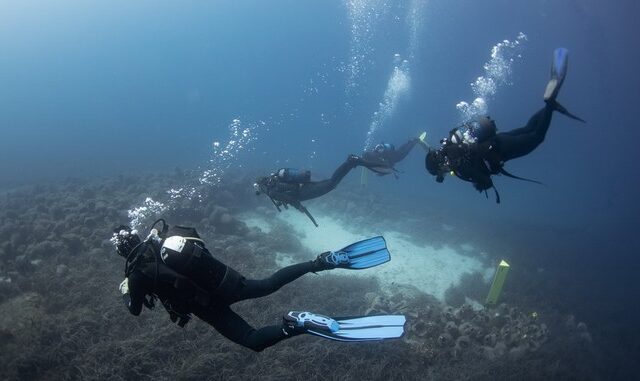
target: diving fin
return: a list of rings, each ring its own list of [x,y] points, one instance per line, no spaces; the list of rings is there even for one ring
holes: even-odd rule
[[[544,94],[544,101],[551,105],[555,110],[575,120],[586,123],[586,121],[575,115],[569,112],[566,108],[559,104],[556,100],[558,94],[566,76],[568,68],[568,57],[569,53],[566,48],[558,48],[554,50],[550,79],[546,87]]]
[[[364,166],[366,167],[366,168],[375,173],[379,176],[382,176],[390,174],[394,174],[395,170],[394,168],[384,165],[379,165],[369,164]]]
[[[377,341],[380,340],[398,338],[402,336],[404,332],[404,326],[406,319],[404,315],[390,315],[370,316],[347,318],[333,318],[308,312],[298,311],[290,311],[283,318],[286,329],[291,329],[295,332],[300,333],[307,333],[333,340],[347,342]]]
[[[420,134],[418,138],[418,143],[428,152],[430,148],[427,142],[426,141],[427,134],[426,131]]]
[[[568,50],[565,48],[558,48],[554,50],[550,79],[545,89],[544,96],[545,101],[555,100],[567,74],[568,62]]]
[[[390,254],[387,249],[385,240],[381,235],[354,243],[338,251],[331,251],[320,254],[315,261],[321,269],[345,268],[346,269],[364,269],[374,267],[390,261]]]
[[[529,179],[517,176],[510,173],[503,168],[501,168],[500,171],[501,174],[511,178],[523,181],[534,183],[542,185],[546,185],[545,184],[539,181],[531,179]]]
[[[550,103],[554,110],[559,112],[563,114],[572,119],[579,121],[583,123],[586,123],[586,121],[570,112],[563,106],[558,102],[555,100],[549,100],[551,101],[547,101],[547,103]]]

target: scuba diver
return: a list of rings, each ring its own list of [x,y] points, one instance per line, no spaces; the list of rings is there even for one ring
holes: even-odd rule
[[[397,149],[393,144],[383,142],[375,146],[372,151],[365,151],[362,156],[362,161],[361,165],[381,176],[392,174],[398,179],[397,173],[399,172],[395,167],[396,164],[404,159],[419,142],[427,151],[428,147],[425,142],[426,132],[424,132],[418,137],[412,138]]]
[[[337,251],[330,251],[319,254],[315,260],[295,264],[281,269],[268,278],[260,280],[247,279],[232,268],[219,261],[211,254],[194,228],[175,226],[169,227],[162,218],[153,224],[148,236],[143,242],[136,231],[127,226],[121,226],[115,229],[111,240],[120,256],[126,258],[125,277],[119,288],[130,313],[137,316],[144,306],[152,310],[159,299],[173,322],[184,328],[193,314],[209,324],[229,340],[255,351],[261,351],[283,340],[304,333],[311,334],[338,341],[367,341],[397,338],[403,335],[405,319],[403,315],[370,316],[350,318],[333,318],[309,312],[291,311],[285,314],[281,324],[255,329],[231,309],[232,304],[241,301],[266,296],[305,274],[338,268],[351,269],[365,269],[388,262],[390,258],[384,238],[380,236],[357,242]],[[155,227],[160,221],[163,226],[159,232]]]
[[[511,174],[504,169],[505,162],[529,154],[544,141],[554,110],[585,124],[584,120],[572,114],[565,108],[557,102],[556,98],[566,76],[568,60],[568,50],[564,48],[559,48],[554,51],[551,73],[551,78],[547,84],[544,95],[545,106],[531,117],[524,127],[505,132],[497,133],[496,123],[488,116],[481,117],[472,124],[467,124],[452,130],[448,138],[441,140],[441,147],[436,150],[430,149],[425,160],[425,167],[430,174],[436,177],[436,181],[440,183],[444,181],[444,175],[449,172],[459,178],[472,183],[476,190],[486,193],[488,189],[493,188],[496,196],[496,202],[500,204],[500,197],[490,176],[500,174],[516,179],[538,183],[534,180],[525,179]]]
[[[281,212],[281,206],[288,210],[289,204],[306,215],[313,223],[317,228],[318,225],[314,218],[301,202],[319,197],[333,190],[346,175],[350,171],[357,166],[363,164],[363,160],[359,157],[355,155],[349,155],[346,161],[335,170],[331,178],[319,181],[311,181],[311,174],[309,170],[301,170],[289,168],[283,168],[268,176],[258,178],[254,184],[255,194],[259,196],[262,192],[270,199],[279,212]]]

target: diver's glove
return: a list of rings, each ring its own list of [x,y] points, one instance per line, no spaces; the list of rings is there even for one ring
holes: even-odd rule
[[[149,309],[153,309],[155,306],[156,297],[154,295],[150,295],[150,296],[144,298],[143,300],[143,304]]]
[[[124,295],[129,293],[128,278],[126,278],[120,283],[119,288],[120,292]]]

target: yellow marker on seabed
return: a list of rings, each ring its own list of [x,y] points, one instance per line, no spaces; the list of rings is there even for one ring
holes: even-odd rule
[[[502,260],[499,264],[497,268],[488,294],[486,299],[485,304],[490,305],[495,305],[497,302],[501,293],[508,271],[510,266],[506,261]]]
[[[366,186],[367,184],[367,178],[368,172],[367,168],[363,167],[362,166],[362,170],[360,180],[360,185],[362,186]]]

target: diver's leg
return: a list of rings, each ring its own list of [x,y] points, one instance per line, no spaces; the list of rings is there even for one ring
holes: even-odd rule
[[[350,155],[344,163],[343,163],[335,170],[330,179],[331,183],[334,189],[339,183],[351,170],[357,166],[360,160],[357,156]]]
[[[393,164],[397,163],[403,160],[411,151],[420,140],[417,138],[413,138],[401,146],[394,152],[393,159]]]
[[[249,349],[259,352],[289,337],[295,336],[295,332],[285,332],[282,325],[274,325],[256,329],[251,326],[228,306],[221,307],[217,306],[198,311],[194,314],[214,327],[218,332],[230,340]]]
[[[362,161],[361,159],[356,156],[349,156],[347,160],[336,169],[330,179],[314,182],[307,183],[303,184],[299,191],[299,197],[300,201],[308,200],[319,197],[333,190],[346,175]]]
[[[331,180],[327,179],[328,180],[317,181],[313,182],[305,183],[301,186],[298,193],[298,197],[300,201],[310,200],[321,196],[329,192],[335,188],[335,186]]]
[[[552,105],[546,104],[544,108],[540,110],[530,118],[526,126],[506,132],[501,132],[496,135],[497,145],[502,161],[507,161],[519,157],[525,156],[531,152],[543,142],[549,127],[554,109]]]
[[[243,300],[261,297],[268,295],[278,290],[285,285],[310,272],[315,272],[324,270],[313,261],[309,261],[285,267],[279,270],[271,276],[267,278],[259,280],[245,279],[242,285],[230,299],[231,304]]]
[[[544,107],[530,117],[529,121],[527,123],[524,127],[519,128],[504,132],[501,132],[501,134],[506,135],[516,135],[532,133],[542,133],[543,137],[550,124],[552,114],[554,110],[553,106],[546,102]]]

